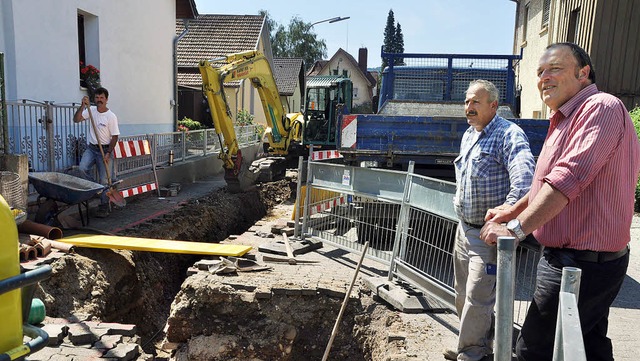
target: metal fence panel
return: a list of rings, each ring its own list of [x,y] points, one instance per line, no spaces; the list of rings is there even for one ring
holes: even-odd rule
[[[453,249],[458,222],[453,207],[454,183],[405,172],[353,167],[319,162],[308,162],[307,193],[321,192],[314,197],[306,196],[310,201],[304,205],[303,235],[332,244],[347,251],[360,252],[365,241],[369,242],[368,256],[390,266],[389,275],[427,292],[442,302],[444,307],[454,310],[454,300]],[[516,281],[514,312],[514,321],[517,326],[521,324],[533,294],[537,262],[541,253],[541,247],[534,241],[528,240],[521,243],[516,252]]]

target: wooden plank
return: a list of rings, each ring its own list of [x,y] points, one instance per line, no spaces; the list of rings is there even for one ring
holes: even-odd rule
[[[248,252],[253,247],[242,245],[220,244],[200,242],[195,242],[129,237],[105,235],[99,235],[81,234],[59,239],[58,241],[74,245],[78,247],[119,249],[167,253],[190,254],[212,255],[227,256],[241,256]]]

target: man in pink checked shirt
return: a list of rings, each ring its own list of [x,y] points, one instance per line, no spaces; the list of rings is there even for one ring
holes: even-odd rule
[[[552,360],[562,267],[579,267],[582,271],[578,305],[587,360],[613,360],[612,342],[607,336],[609,308],[620,290],[629,262],[630,225],[633,217],[635,191],[640,167],[640,145],[631,119],[622,102],[610,94],[599,92],[595,83],[595,73],[588,54],[574,43],[558,43],[549,45],[540,59],[538,70],[538,87],[543,101],[551,109],[550,128],[537,164],[530,192],[509,208],[488,210],[480,236],[487,244],[495,244],[498,236],[511,235],[521,240],[531,232],[545,248],[538,265],[536,288],[516,345],[518,360]]]

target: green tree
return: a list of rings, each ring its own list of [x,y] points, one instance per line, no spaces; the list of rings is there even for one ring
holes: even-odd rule
[[[306,69],[310,68],[316,60],[321,60],[327,56],[327,49],[325,40],[318,37],[313,30],[311,23],[307,23],[295,15],[291,20],[287,27],[279,24],[270,18],[267,11],[261,9],[260,14],[266,17],[266,22],[270,29],[270,39],[274,57],[303,58]]]
[[[404,53],[404,43],[403,36],[400,23],[397,23],[396,30],[394,36],[394,53]],[[394,65],[404,65],[404,61],[403,58],[395,58]]]
[[[394,49],[395,36],[396,32],[395,23],[395,19],[394,14],[392,9],[390,9],[388,15],[384,32],[383,51],[389,53],[395,52]],[[388,65],[387,58],[382,58],[382,64],[381,68],[384,69]]]

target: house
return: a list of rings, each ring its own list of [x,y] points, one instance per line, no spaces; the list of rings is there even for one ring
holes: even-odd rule
[[[350,78],[353,84],[353,107],[352,112],[357,113],[370,113],[372,110],[372,101],[377,81],[367,69],[367,48],[359,48],[358,61],[351,55],[341,48],[328,60],[316,61],[307,73],[307,76],[322,75],[341,75]]]
[[[305,104],[305,83],[304,62],[302,58],[274,58],[274,76],[286,113],[303,112]]]
[[[523,57],[516,70],[518,84],[521,89],[521,117],[548,118],[548,109],[541,100],[537,87],[537,77],[536,72],[538,61],[544,50],[549,44],[557,42],[573,42],[581,46],[590,54],[596,73],[596,83],[599,89],[619,97],[629,110],[640,104],[640,68],[637,63],[640,50],[640,36],[637,31],[632,31],[640,22],[640,3],[636,0],[511,0],[517,3],[514,45],[514,53],[518,54],[522,51]]]
[[[202,95],[202,79],[198,67],[200,59],[213,59],[222,58],[230,54],[251,50],[256,50],[263,53],[271,65],[273,74],[284,104],[288,111],[300,111],[301,100],[304,93],[304,81],[300,80],[303,63],[301,59],[273,59],[268,26],[263,15],[228,15],[204,14],[187,24],[188,30],[178,44],[178,54],[179,118],[188,117],[202,122],[207,125],[212,125],[207,104]],[[234,120],[239,110],[246,110],[253,115],[255,124],[266,125],[266,119],[258,93],[248,79],[225,83],[227,98]],[[176,34],[181,34],[185,29],[183,22],[176,22]]]
[[[176,19],[189,19],[198,16],[194,0],[162,0],[116,1],[78,0],[65,1],[25,0],[2,0],[0,4],[0,52],[5,53],[6,99],[12,101],[27,99],[64,105],[79,104],[87,89],[80,85],[80,62],[92,65],[100,70],[100,82],[110,91],[109,106],[119,118],[121,134],[128,135],[170,131],[174,129],[173,111],[174,99],[174,73],[173,48]]]

